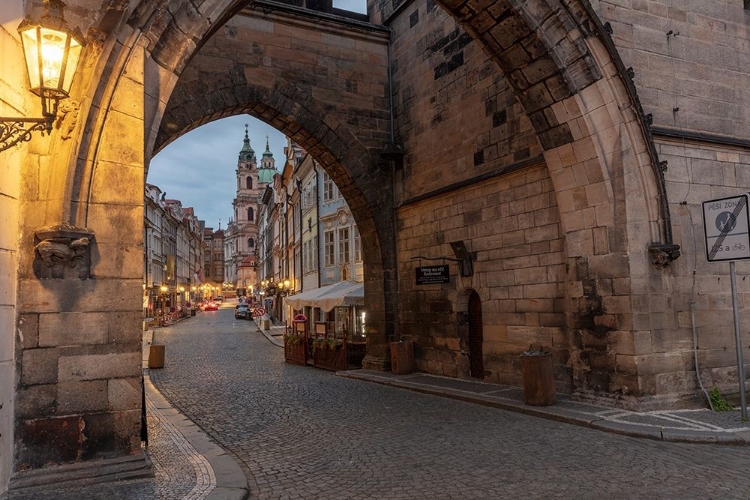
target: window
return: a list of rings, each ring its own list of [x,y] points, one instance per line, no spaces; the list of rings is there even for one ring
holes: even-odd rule
[[[349,232],[349,228],[343,228],[339,230],[339,263],[346,263],[350,262]]]
[[[312,248],[312,266],[313,270],[317,270],[318,266],[318,257],[319,253],[318,244],[318,238],[316,235],[313,239]]]
[[[246,188],[248,189],[252,189],[253,187],[252,177],[250,176],[249,175],[246,179]]]
[[[252,207],[250,207],[247,209],[248,219],[249,221],[253,221],[254,219],[254,212]]]
[[[215,254],[214,255],[214,262],[223,260],[221,254],[217,254],[219,253]]]
[[[335,253],[334,232],[332,231],[327,231],[324,235],[324,246],[325,266],[329,267],[335,265],[335,258],[334,251]]]
[[[362,257],[361,238],[358,229],[355,225],[353,228],[354,238],[354,259],[356,263],[362,261]]]
[[[255,244],[255,243],[253,238],[249,238],[247,241],[248,248],[254,248]]]
[[[328,202],[334,200],[334,184],[332,180],[328,174],[324,172],[323,175],[323,196],[324,202]]]

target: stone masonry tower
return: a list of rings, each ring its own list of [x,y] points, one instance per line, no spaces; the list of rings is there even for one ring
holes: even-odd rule
[[[242,148],[239,154],[236,172],[237,179],[236,196],[233,201],[234,215],[232,234],[232,268],[237,270],[241,261],[247,256],[255,254],[255,246],[257,242],[257,224],[258,200],[261,190],[258,180],[257,158],[250,144],[247,125],[245,125],[245,135]]]

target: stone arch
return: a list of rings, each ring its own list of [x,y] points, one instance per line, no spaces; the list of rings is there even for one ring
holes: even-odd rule
[[[573,167],[585,168],[593,177],[608,181],[623,174],[616,164],[618,155],[632,157],[629,166],[639,177],[627,186],[629,196],[637,195],[645,207],[650,243],[672,244],[671,224],[664,186],[663,174],[643,111],[637,97],[631,75],[626,70],[608,34],[587,0],[553,1],[529,0],[502,0],[490,2],[466,3],[459,0],[438,1],[483,48],[501,69],[525,110],[544,150],[561,202],[563,223],[568,231],[575,231],[580,215],[580,209],[566,210],[575,194],[569,190],[583,189],[589,182],[586,176],[574,180]],[[611,205],[623,201],[625,185],[618,188],[614,182],[602,193]]]
[[[376,363],[380,364],[386,355],[379,351],[391,333],[386,318],[392,306],[385,302],[385,276],[395,263],[389,261],[388,251],[382,247],[393,242],[393,227],[387,222],[392,218],[388,214],[389,207],[373,195],[383,191],[378,189],[380,181],[375,160],[354,134],[311,96],[298,86],[289,82],[279,82],[271,88],[245,82],[239,83],[231,88],[208,90],[201,77],[176,88],[175,96],[166,109],[155,147],[159,149],[189,131],[209,121],[240,113],[247,113],[267,123],[291,138],[312,155],[336,184],[349,206],[362,238],[365,270],[365,299],[368,306],[368,317],[372,315],[369,351],[381,358]],[[199,97],[204,99],[203,116],[192,114],[186,110],[195,109],[195,102]],[[227,101],[238,104],[231,108],[221,107]]]
[[[79,105],[64,118],[68,137],[55,136],[26,173],[24,228],[20,245],[18,315],[37,321],[46,314],[69,312],[82,324],[107,308],[127,316],[120,324],[138,326],[138,313],[126,304],[139,304],[142,275],[142,235],[135,231],[124,235],[121,227],[137,227],[142,221],[143,172],[151,153],[166,143],[172,131],[159,139],[161,119],[180,76],[206,40],[250,0],[207,0],[196,7],[197,2],[159,0],[124,3],[116,1],[89,11],[95,21],[82,29],[92,34],[83,68],[77,77],[71,100]],[[658,161],[629,78],[587,0],[504,0],[482,1],[444,0],[440,3],[488,53],[507,77],[526,110],[542,144],[555,187],[566,236],[569,275],[570,327],[588,328],[579,315],[607,299],[596,294],[597,279],[618,273],[641,278],[650,272],[645,265],[624,255],[632,249],[642,256],[647,243],[672,243]],[[373,154],[382,141],[351,148],[341,137],[347,126],[323,113],[317,117],[296,115],[312,98],[293,85],[276,82],[272,87],[279,95],[248,88],[263,97],[224,104],[223,115],[248,111],[247,103],[254,103],[251,111],[269,121],[280,120],[291,135],[310,148],[344,184],[358,219],[380,245],[377,250],[365,245],[367,259],[383,260],[380,268],[367,268],[368,296],[385,326],[381,341],[395,319],[389,296],[395,295],[393,253],[381,247],[394,239],[387,199],[378,198],[383,181]],[[32,274],[34,229],[63,222],[96,230],[95,252],[91,257],[95,280],[40,282]],[[16,417],[17,448],[28,454],[14,458],[19,467],[43,466],[48,443],[34,443],[32,421],[50,424],[50,435],[54,435],[57,415],[34,401],[31,393],[18,385],[15,400],[30,413]],[[104,366],[126,366],[121,373],[103,372],[102,379],[139,376],[141,342],[137,327],[118,332],[116,349],[109,345],[88,346],[82,338],[76,354],[99,356]],[[100,424],[118,444],[106,453],[128,454],[140,448],[130,427],[138,418],[128,413],[118,425],[112,413],[102,413],[112,421]],[[342,165],[357,165],[357,183]],[[197,119],[211,120],[221,116],[204,114]],[[630,303],[612,305],[629,312]],[[282,122],[288,116],[297,116],[296,121]],[[115,298],[104,305],[100,297]],[[386,357],[384,346],[376,355]],[[307,126],[291,130],[302,121]]]

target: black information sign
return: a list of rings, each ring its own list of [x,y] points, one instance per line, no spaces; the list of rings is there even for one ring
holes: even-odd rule
[[[416,285],[422,285],[433,284],[450,283],[449,265],[442,265],[438,266],[434,266],[416,267]]]

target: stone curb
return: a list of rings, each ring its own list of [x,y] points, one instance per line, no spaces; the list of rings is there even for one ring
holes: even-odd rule
[[[213,470],[216,480],[216,487],[206,496],[207,500],[245,500],[249,498],[250,490],[247,478],[243,471],[231,455],[209,438],[205,432],[181,413],[158,391],[149,378],[148,370],[144,370],[144,382],[149,399],[161,410],[162,417],[174,425],[195,450],[207,460]]]
[[[607,420],[595,415],[570,409],[553,406],[543,407],[528,406],[521,402],[495,396],[481,395],[455,389],[438,387],[352,371],[338,371],[336,375],[345,378],[370,382],[432,395],[465,401],[545,419],[633,437],[674,442],[750,446],[750,431],[745,430],[731,431],[733,430],[717,431],[692,430],[665,428],[658,426],[639,425]]]

